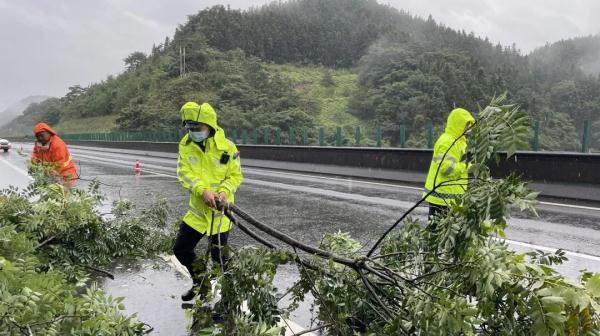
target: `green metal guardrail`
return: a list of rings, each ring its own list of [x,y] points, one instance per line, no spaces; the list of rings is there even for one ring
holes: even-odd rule
[[[400,125],[395,131],[385,130],[379,127],[369,129],[360,127],[348,128],[337,127],[333,128],[322,127],[314,129],[303,127],[291,127],[284,130],[279,128],[263,127],[248,129],[242,129],[234,128],[226,130],[226,134],[230,139],[239,144],[274,145],[330,146],[381,147],[385,145],[390,147],[407,148],[409,134],[405,125]],[[185,133],[184,129],[176,129],[163,131],[130,131],[91,133],[67,134],[60,134],[63,139],[76,141],[80,140],[95,141],[134,141],[157,142],[178,142]],[[430,121],[425,127],[425,134],[421,134],[424,146],[432,149],[436,136],[433,125]],[[537,120],[532,126],[531,150],[540,151],[540,124]],[[581,152],[588,152],[590,145],[590,124],[586,121],[583,126],[583,132],[581,140]]]
[[[311,129],[304,127],[296,128],[292,127],[286,130],[278,128],[261,127],[250,129],[234,129],[226,130],[227,137],[240,144],[290,145],[298,145],[307,146],[314,145],[325,146],[329,145],[340,146],[359,146],[382,147],[384,142],[382,128],[378,127],[369,133],[357,126],[354,130],[354,134],[344,131],[340,126],[332,130],[323,127],[316,129]],[[64,140],[81,141],[142,141],[165,142],[178,142],[185,133],[185,130],[171,130],[167,131],[131,131],[87,133],[74,133],[60,134]],[[406,128],[401,125],[396,140],[401,148],[406,144]],[[427,136],[429,149],[433,146],[432,127],[429,127]],[[350,140],[353,135],[354,141]]]

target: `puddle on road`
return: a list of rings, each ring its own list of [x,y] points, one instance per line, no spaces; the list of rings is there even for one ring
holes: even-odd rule
[[[102,280],[100,284],[107,293],[115,297],[124,297],[125,314],[130,315],[135,313],[140,321],[148,324],[154,328],[151,335],[177,336],[187,336],[187,327],[189,323],[181,306],[182,302],[180,296],[190,286],[190,282],[162,260],[155,261],[145,261],[135,264],[123,264],[118,266],[112,271],[115,276],[115,280],[107,279]]]
[[[125,315],[137,314],[139,320],[150,325],[153,329],[151,335],[183,336],[188,335],[187,329],[191,321],[186,318],[180,296],[192,283],[187,277],[182,275],[161,259],[157,260],[147,260],[136,263],[126,263],[118,265],[111,272],[115,275],[115,280],[104,278],[100,279],[100,285],[108,294],[117,297],[124,297]],[[274,283],[280,294],[285,293],[298,277],[298,272],[295,265],[285,265],[279,268]],[[310,307],[313,297],[309,292],[305,299],[291,315],[289,319],[302,326],[310,326],[312,317]],[[280,301],[283,306],[289,304],[288,296]],[[303,331],[294,329],[294,333]]]

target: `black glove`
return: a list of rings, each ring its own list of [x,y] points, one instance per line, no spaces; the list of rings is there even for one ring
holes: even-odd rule
[[[472,151],[466,151],[461,157],[460,162],[468,162],[472,161],[473,157],[473,155]]]

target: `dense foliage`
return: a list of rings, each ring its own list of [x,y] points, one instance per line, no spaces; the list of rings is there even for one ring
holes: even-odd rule
[[[502,96],[482,110],[470,137],[472,168],[468,191],[455,202],[450,202],[448,211],[427,221],[409,217],[414,208],[409,210],[372,245],[365,246],[345,233],[326,234],[317,247],[304,243],[258,221],[233,204],[226,213],[236,213],[243,221],[237,221],[237,227],[261,242],[266,247],[245,247],[233,253],[226,268],[215,268],[214,273],[223,296],[216,308],[223,317],[224,323],[214,324],[206,315],[206,299],[199,298],[193,308],[196,335],[280,335],[284,329],[281,319],[286,317],[309,292],[313,295],[318,327],[333,335],[600,335],[600,274],[583,271],[577,281],[564,277],[552,267],[567,260],[561,250],[551,254],[541,252],[515,253],[502,238],[512,211],[518,209],[535,213],[536,193],[529,190],[519,178],[494,179],[489,174],[487,163],[494,158],[499,150],[506,150],[510,156],[528,137],[528,117],[514,105],[504,105]],[[287,263],[296,264],[301,278],[287,290],[290,306],[282,306],[272,282],[278,266]]]
[[[171,235],[166,226],[168,210],[165,201],[160,201],[148,210],[140,212],[134,210],[128,201],[116,202],[110,215],[99,213],[97,209],[102,199],[96,182],[86,190],[67,189],[61,185],[47,180],[37,167],[31,171],[39,178],[24,191],[13,188],[0,191],[0,335],[141,335],[149,328],[132,316],[124,316],[122,298],[114,298],[105,294],[90,277],[90,272],[98,276],[112,275],[101,269],[121,258],[151,257],[168,248]]]
[[[525,56],[515,46],[505,47],[462,31],[457,31],[439,24],[431,17],[425,20],[371,0],[291,0],[242,11],[222,6],[211,7],[189,16],[188,22],[178,27],[173,37],[153,47],[150,53],[135,52],[125,57],[125,72],[88,87],[72,86],[66,96],[48,101],[31,109],[4,129],[17,134],[39,120],[55,122],[109,115],[118,116],[117,127],[123,130],[170,129],[178,126],[177,110],[187,100],[208,101],[219,110],[224,127],[243,128],[264,126],[281,128],[328,125],[318,124],[330,110],[305,88],[305,82],[294,81],[284,68],[274,67],[268,63],[291,63],[337,69],[344,68],[358,73],[357,88],[335,108],[358,117],[360,125],[383,127],[387,144],[397,144],[399,123],[407,126],[410,146],[424,146],[424,126],[431,121],[439,133],[448,110],[460,105],[476,111],[477,105],[490,99],[488,95],[506,93],[540,124],[540,147],[549,150],[575,150],[581,147],[583,121],[589,120],[591,124],[600,120],[599,36],[562,41],[543,47]],[[319,80],[323,90],[336,87],[335,80]],[[599,148],[600,144],[594,139],[593,146]],[[327,79],[329,69],[322,76]]]
[[[572,67],[569,75],[560,70],[561,76],[554,74],[556,69],[541,65],[545,61],[538,59],[530,64],[527,59],[511,49],[504,53],[500,48],[495,56],[489,55],[485,59],[478,58],[469,49],[453,48],[432,48],[427,42],[416,42],[406,38],[387,38],[373,45],[368,53],[359,62],[359,89],[351,104],[351,112],[364,119],[373,118],[392,134],[398,134],[398,125],[402,123],[414,130],[412,140],[422,139],[423,127],[428,122],[442,126],[449,109],[457,105],[476,111],[478,105],[492,97],[485,94],[508,92],[510,98],[519,104],[532,118],[540,123],[540,143],[542,149],[555,150],[577,150],[581,145],[584,120],[597,120],[600,116],[600,81],[597,76],[588,76],[580,68]],[[499,55],[504,57],[496,59]]]

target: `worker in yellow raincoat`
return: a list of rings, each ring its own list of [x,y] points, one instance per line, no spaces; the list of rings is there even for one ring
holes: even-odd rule
[[[475,121],[470,112],[462,108],[457,108],[452,110],[448,118],[447,124],[444,132],[435,143],[432,160],[430,166],[425,186],[424,196],[428,195],[425,200],[429,203],[429,214],[430,218],[443,211],[457,198],[461,196],[466,190],[468,185],[468,175],[469,165],[465,160],[468,146],[467,135]]]
[[[211,241],[211,258],[216,263],[222,263],[224,259],[221,248],[227,245],[230,223],[229,219],[216,209],[217,201],[234,203],[234,194],[243,180],[238,149],[234,144],[226,138],[224,132],[217,124],[217,116],[213,108],[207,103],[200,105],[193,102],[188,102],[182,106],[180,113],[183,124],[188,132],[180,141],[177,171],[177,176],[181,185],[190,192],[189,206],[181,224],[174,244],[173,251],[177,259],[188,269],[194,281],[192,288],[182,295],[182,300],[187,301],[192,300],[199,291],[202,295],[210,287],[206,280],[200,287],[199,279],[206,270],[206,261],[197,260],[194,250],[200,239],[206,235]]]

